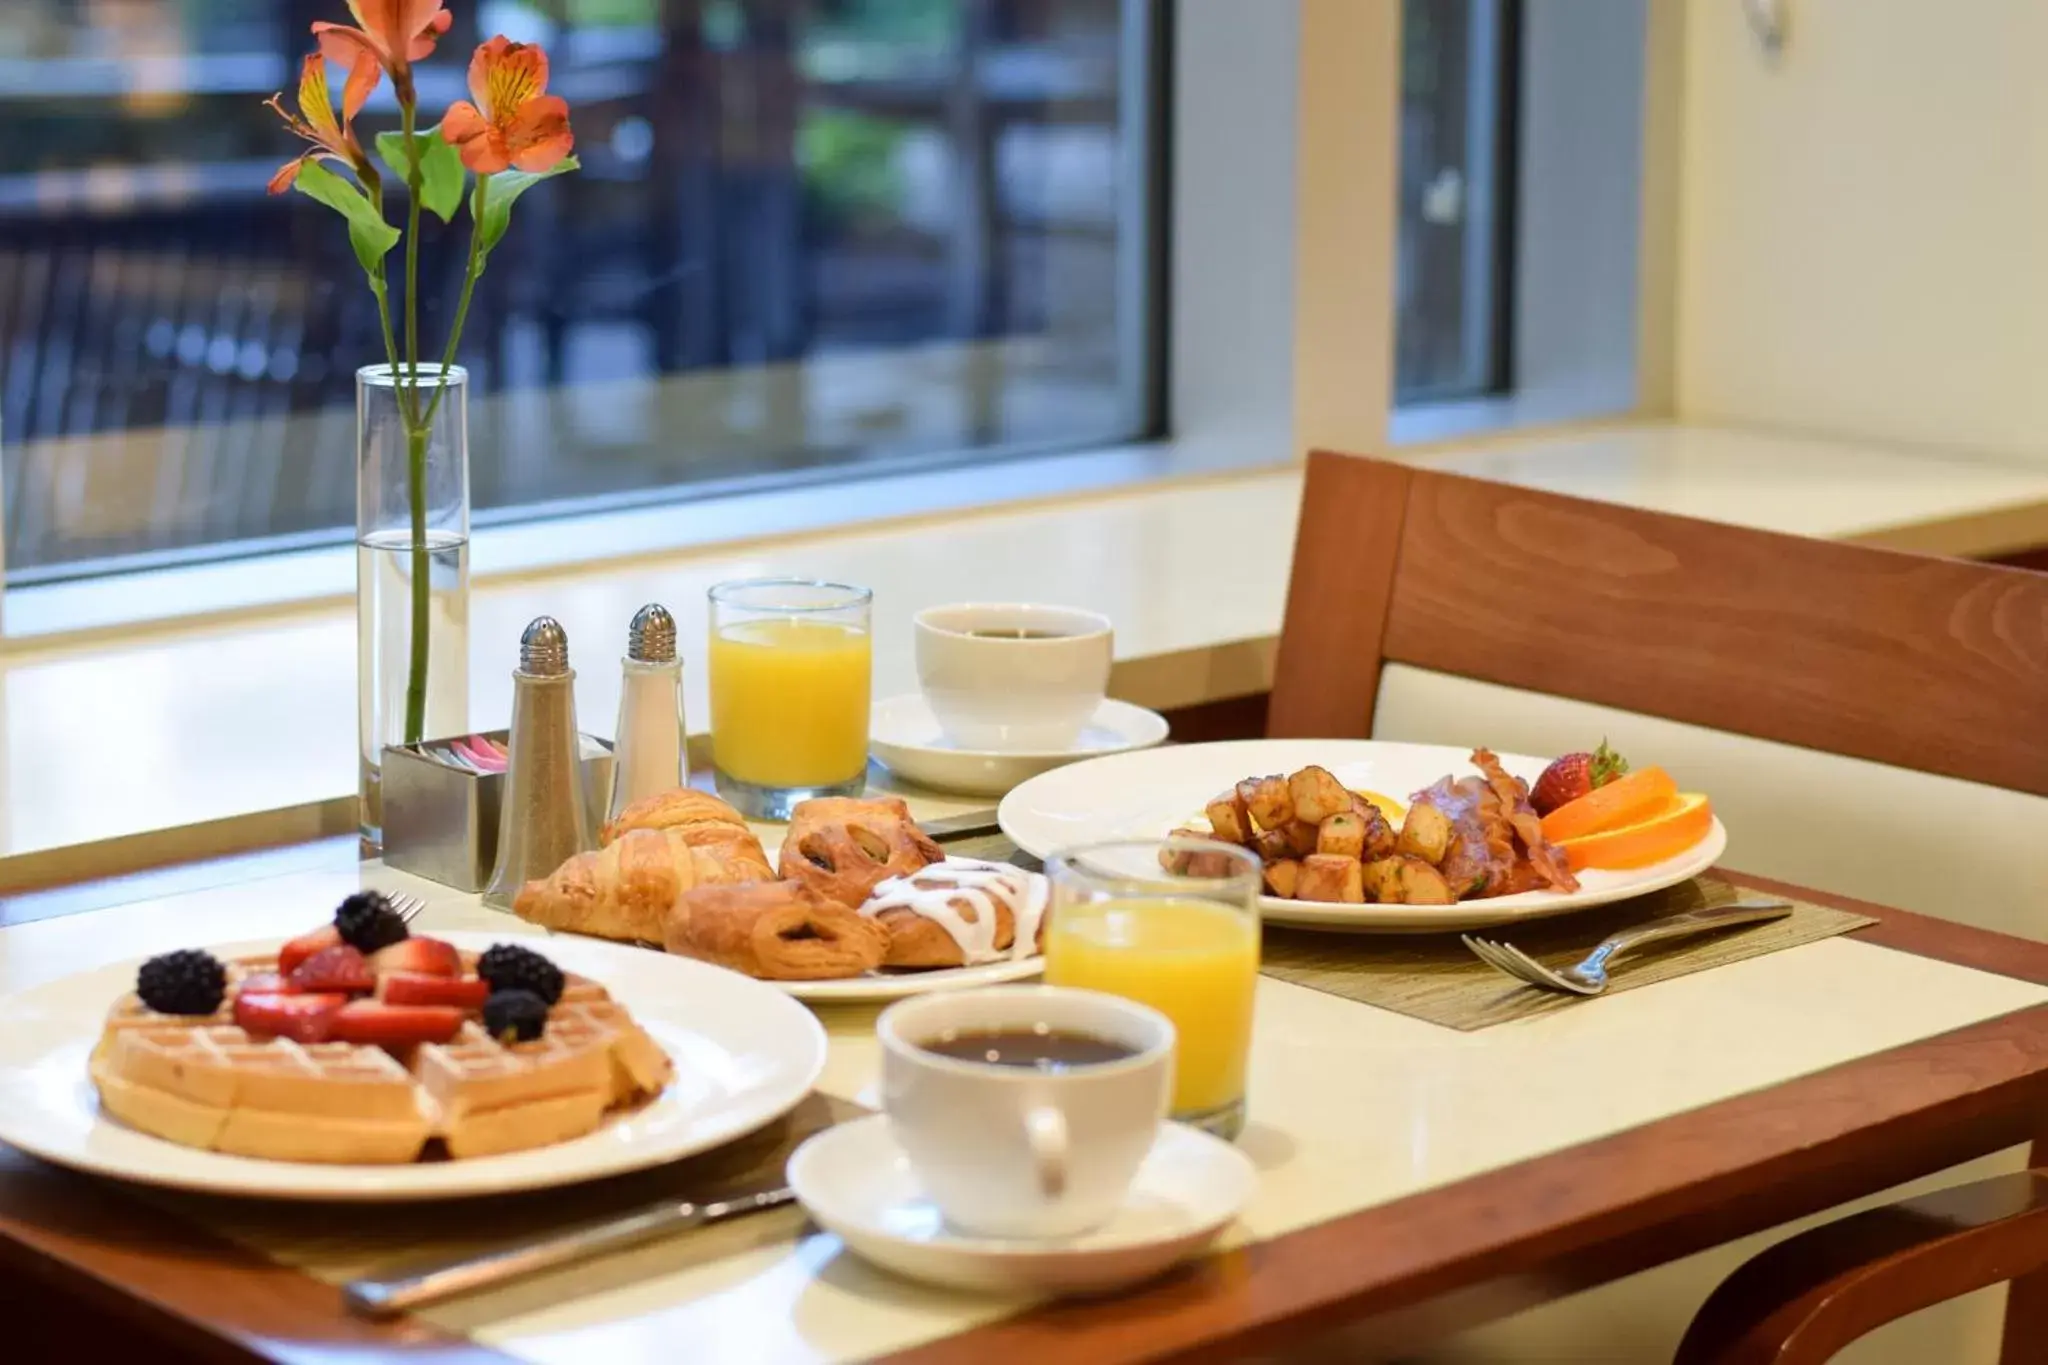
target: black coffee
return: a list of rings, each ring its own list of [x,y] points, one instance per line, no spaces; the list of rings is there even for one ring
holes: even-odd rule
[[[1012,640],[1043,640],[1063,638],[1062,632],[1021,627],[1001,627],[999,628],[978,628],[967,631],[968,635],[977,638]]]
[[[921,1045],[929,1052],[956,1060],[1057,1072],[1120,1061],[1137,1055],[1138,1050],[1125,1044],[1078,1032],[1018,1028],[1008,1029],[949,1032]]]

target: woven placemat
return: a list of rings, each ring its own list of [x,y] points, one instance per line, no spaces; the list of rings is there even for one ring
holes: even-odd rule
[[[1510,980],[1473,956],[1456,935],[1343,934],[1289,929],[1269,924],[1264,931],[1262,972],[1269,976],[1464,1032],[1574,1006],[1585,999],[1532,988]],[[1797,900],[1789,917],[1645,949],[1611,968],[1611,994],[1853,931],[1876,922],[1865,916]],[[1664,916],[1740,898],[1745,892],[1710,874],[1640,898],[1565,916],[1481,932],[1487,938],[1511,943],[1554,967],[1575,963],[1612,933]],[[999,833],[948,842],[949,853],[1015,863],[1034,869],[1040,864]]]
[[[1262,971],[1269,976],[1465,1032],[1591,1003],[1588,999],[1534,988],[1515,982],[1474,957],[1455,934],[1417,936],[1333,934],[1268,927],[1264,934]],[[1877,922],[1868,917],[1794,899],[1794,912],[1784,919],[1731,928],[1724,932],[1645,948],[1610,968],[1610,995],[1849,932]],[[1657,918],[1753,895],[1709,875],[1649,895],[1574,914],[1478,932],[1478,936],[1510,943],[1551,966],[1576,963],[1610,934]]]

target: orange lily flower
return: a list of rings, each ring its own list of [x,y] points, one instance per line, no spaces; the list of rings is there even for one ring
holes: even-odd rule
[[[294,183],[307,160],[324,159],[342,162],[360,175],[369,169],[367,158],[352,129],[352,118],[376,83],[380,68],[371,62],[352,69],[344,89],[343,116],[337,121],[326,73],[326,58],[317,50],[305,56],[297,96],[299,111],[296,115],[285,109],[278,94],[265,103],[284,120],[290,130],[313,146],[280,169],[267,184],[270,194],[281,194]]]
[[[468,85],[475,102],[458,101],[450,106],[440,125],[442,136],[458,148],[463,164],[475,174],[494,174],[512,168],[535,173],[548,171],[568,156],[575,143],[568,122],[568,105],[562,98],[545,94],[548,77],[548,58],[540,46],[513,42],[499,34],[477,48],[469,68]]]
[[[354,68],[361,59],[372,60],[392,77],[403,90],[410,78],[410,64],[430,56],[439,37],[450,29],[454,17],[443,8],[444,0],[348,0],[348,6],[359,27],[316,21],[311,28],[323,51],[336,63]]]

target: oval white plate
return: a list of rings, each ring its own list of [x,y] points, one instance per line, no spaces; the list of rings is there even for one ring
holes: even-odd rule
[[[1402,800],[1446,775],[1475,775],[1467,748],[1358,740],[1248,740],[1181,746],[1091,760],[1041,775],[1015,789],[1000,803],[998,820],[1006,836],[1039,858],[1059,849],[1102,840],[1158,837],[1198,816],[1209,799],[1248,776],[1287,772],[1319,763],[1352,788],[1374,790]],[[1530,892],[1439,907],[1332,904],[1263,897],[1267,921],[1296,927],[1361,932],[1459,932],[1568,913],[1651,892],[1681,882],[1711,867],[1726,849],[1727,832],[1717,818],[1709,835],[1682,855],[1633,871],[1584,871],[1578,893]],[[1532,783],[1548,760],[1502,753],[1505,770]]]
[[[1045,965],[1042,955],[1022,959],[1004,960],[971,966],[880,973],[841,979],[763,983],[776,987],[796,999],[812,1003],[882,1003],[922,994],[966,989],[1029,980],[1042,974]]]
[[[1169,725],[1159,713],[1128,703],[1105,698],[1072,746],[1060,751],[1029,753],[962,749],[949,744],[922,693],[912,692],[888,698],[873,706],[869,746],[873,755],[900,778],[937,790],[975,795],[999,795],[1040,773],[1087,758],[1153,747],[1166,740]]]
[[[86,1063],[111,1003],[132,987],[139,962],[132,961],[66,977],[0,1000],[0,1140],[57,1164],[147,1184],[241,1196],[346,1201],[392,1201],[489,1194],[562,1185],[650,1167],[709,1150],[783,1116],[808,1094],[825,1063],[826,1037],[814,1015],[783,993],[734,973],[685,959],[597,941],[553,937],[544,951],[557,965],[601,982],[670,1054],[678,1074],[655,1101],[582,1137],[520,1153],[396,1166],[349,1166],[264,1160],[198,1150],[139,1132],[101,1115]],[[435,934],[463,949],[481,951],[503,937],[476,933]],[[215,948],[224,957],[275,950],[280,939]]]
[[[1256,1191],[1258,1173],[1248,1157],[1228,1143],[1183,1125],[1165,1124],[1118,1213],[1103,1227],[1080,1237],[1042,1241],[1010,1241],[969,1237],[950,1231],[923,1192],[884,1115],[835,1126],[809,1139],[792,1157],[787,1172],[796,1197],[813,1219],[862,1257],[906,1277],[954,1288],[1006,1294],[1098,1294],[1148,1279],[1199,1252],[1236,1218]]]

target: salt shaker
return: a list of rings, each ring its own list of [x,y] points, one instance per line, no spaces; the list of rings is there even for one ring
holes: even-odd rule
[[[621,699],[615,736],[615,765],[608,819],[615,819],[626,806],[643,797],[683,786],[686,774],[681,689],[682,665],[677,655],[677,627],[670,613],[656,602],[637,611],[629,626],[627,654],[622,661]]]
[[[507,774],[502,800],[496,863],[482,900],[488,905],[507,909],[526,882],[548,876],[568,858],[595,845],[585,787],[566,633],[558,621],[544,615],[531,622],[521,637],[519,667],[513,672],[514,694]]]

